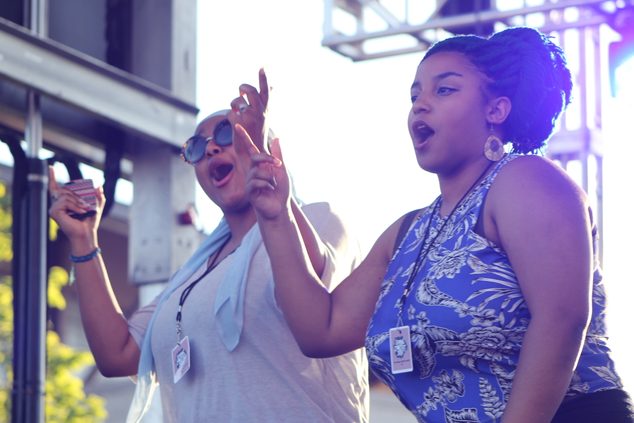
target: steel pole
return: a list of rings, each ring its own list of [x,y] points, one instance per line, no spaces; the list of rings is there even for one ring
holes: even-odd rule
[[[46,320],[47,289],[46,248],[46,235],[48,168],[46,161],[38,158],[43,144],[42,133],[42,120],[39,94],[33,90],[29,90],[27,96],[27,114],[25,136],[27,144],[27,153],[26,192],[22,193],[14,200],[19,202],[17,209],[17,241],[18,249],[15,253],[14,290],[14,355],[13,359],[14,373],[11,418],[12,423],[43,423],[45,419]],[[45,0],[32,0],[30,4],[30,28],[35,35],[44,36],[46,32],[45,25]]]

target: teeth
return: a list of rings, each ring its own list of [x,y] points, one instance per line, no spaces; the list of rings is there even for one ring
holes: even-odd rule
[[[433,132],[433,131],[427,124],[423,123],[420,123],[414,127],[418,131],[429,131]]]

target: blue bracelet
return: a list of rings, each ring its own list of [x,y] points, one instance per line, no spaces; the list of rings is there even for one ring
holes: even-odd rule
[[[99,254],[101,253],[101,249],[98,247],[93,250],[93,251],[86,255],[80,256],[75,256],[71,254],[70,257],[71,262],[76,263],[81,263],[89,261],[93,259]]]

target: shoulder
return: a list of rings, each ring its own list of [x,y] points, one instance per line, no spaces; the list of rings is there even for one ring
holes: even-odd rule
[[[582,221],[586,219],[588,204],[586,194],[559,165],[548,159],[538,156],[520,156],[510,162],[502,168],[491,186],[485,210],[485,217],[491,219],[497,228],[496,238],[502,235],[500,232],[512,227],[534,228],[538,226],[550,228]]]
[[[555,200],[559,199],[564,200],[585,202],[585,193],[562,168],[550,159],[534,155],[518,156],[502,168],[491,186],[490,199],[495,202],[495,200],[516,201],[520,203],[531,202],[550,199]]]
[[[545,157],[536,155],[520,155],[511,160],[501,169],[497,179],[502,179],[511,177],[515,177],[531,175],[536,177],[543,176],[547,174],[557,173],[566,174],[555,162]]]
[[[309,219],[319,219],[326,218],[330,216],[335,214],[332,208],[328,202],[318,202],[314,203],[302,204],[301,209],[306,215]]]
[[[336,213],[328,202],[318,202],[301,205],[302,211],[315,228],[318,232],[320,228],[333,227],[342,231],[345,231],[345,223],[343,218],[337,213]]]
[[[409,211],[398,218],[384,230],[376,241],[371,251],[371,255],[377,260],[386,265],[391,259],[396,249],[406,234],[415,219],[426,208]]]
[[[394,251],[396,250],[412,225],[413,222],[423,209],[414,209],[399,218],[395,223],[398,227],[394,243]]]
[[[317,202],[315,203],[305,204],[301,206],[302,211],[322,240],[334,246],[347,243],[350,236],[348,225],[340,215],[336,213],[328,202]]]

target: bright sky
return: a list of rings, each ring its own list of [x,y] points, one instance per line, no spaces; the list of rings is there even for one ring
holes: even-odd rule
[[[307,202],[328,201],[353,227],[365,251],[387,226],[405,212],[429,204],[438,193],[436,178],[417,167],[406,125],[409,102],[409,88],[422,53],[365,62],[355,63],[321,46],[323,13],[323,1],[243,0],[222,1],[199,0],[198,47],[198,103],[202,116],[227,107],[230,100],[237,96],[239,84],[244,82],[257,85],[257,70],[264,66],[273,89],[270,102],[271,126],[280,138],[286,162],[292,172],[299,195]],[[626,324],[633,319],[627,313],[633,294],[630,249],[625,242],[634,239],[634,233],[627,195],[634,191],[623,188],[634,180],[630,158],[634,156],[633,140],[619,135],[618,124],[632,118],[616,113],[634,109],[630,95],[628,103],[606,105],[604,120],[605,128],[604,209],[605,272],[610,304],[609,320],[618,369],[628,385],[634,389],[634,366],[630,365],[633,347],[629,342],[631,330]],[[199,205],[199,211],[209,229],[220,216],[216,208]]]
[[[372,243],[384,228],[405,212],[427,205],[438,193],[435,178],[420,171],[416,163],[406,125],[409,102],[409,89],[420,55],[412,55],[368,62],[355,63],[321,46],[323,6],[321,1],[291,2],[279,0],[240,0],[227,2],[199,0],[198,71],[198,102],[202,116],[228,106],[228,102],[237,96],[239,84],[245,82],[257,86],[257,72],[261,66],[266,70],[272,90],[270,102],[271,126],[280,138],[285,159],[293,176],[299,196],[306,202],[328,201],[357,228],[364,244]]]

